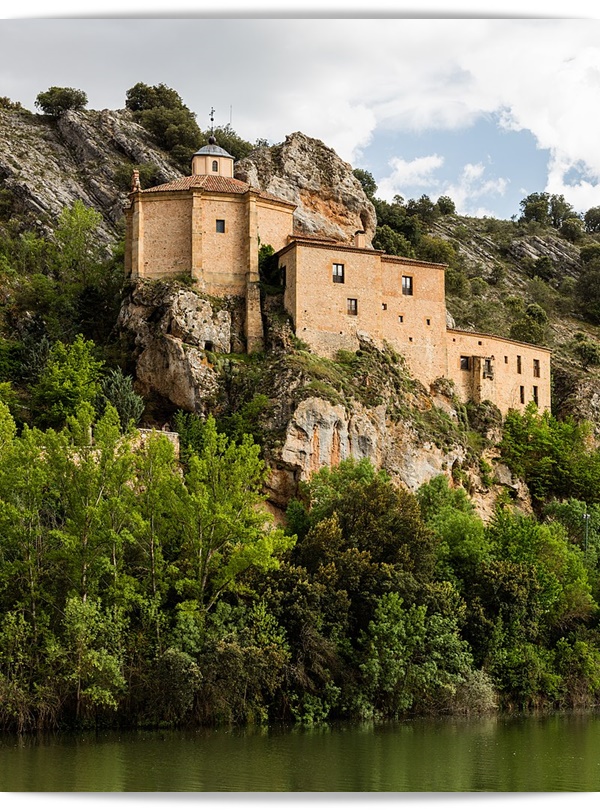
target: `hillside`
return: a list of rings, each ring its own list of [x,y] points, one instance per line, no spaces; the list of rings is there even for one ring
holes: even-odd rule
[[[294,132],[282,145],[252,147],[227,131],[233,147],[241,145],[239,175],[300,205],[295,223],[307,240],[321,230],[346,241],[360,225],[374,246],[393,254],[446,263],[448,320],[457,326],[551,346],[554,352],[555,410],[565,421],[531,407],[503,416],[493,402],[460,403],[451,381],[439,377],[428,387],[413,379],[401,354],[359,332],[359,349],[319,358],[294,332],[268,246],[260,253],[257,299],[264,332],[264,350],[246,354],[243,295],[208,296],[193,285],[188,272],[165,279],[124,279],[121,209],[135,165],[145,187],[180,175],[197,132],[175,91],[138,85],[129,96],[138,108],[118,112],[73,110],[48,118],[5,106],[0,112],[0,135],[6,147],[0,160],[0,728],[23,731],[90,725],[147,726],[285,722],[311,725],[337,719],[378,720],[412,715],[597,706],[600,696],[600,458],[598,242],[563,202],[537,195],[519,222],[457,217],[451,199],[381,202],[366,172],[355,171],[322,142]],[[157,143],[168,131],[182,137],[165,151]],[[140,122],[162,125],[151,134]]]

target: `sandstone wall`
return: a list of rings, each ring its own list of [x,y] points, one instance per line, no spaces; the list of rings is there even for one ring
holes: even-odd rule
[[[258,198],[257,202],[258,234],[260,241],[260,245],[270,245],[277,251],[288,243],[288,237],[293,231],[293,208],[283,208],[274,203]]]
[[[483,334],[470,333],[449,329],[447,335],[448,349],[448,377],[455,381],[457,393],[463,400],[473,399],[477,402],[487,399],[493,400],[504,416],[509,408],[524,409],[526,405],[534,399],[534,387],[537,387],[539,410],[551,410],[551,387],[550,372],[551,354],[549,350],[527,344]],[[494,378],[483,378],[481,368],[461,369],[461,357],[491,359]],[[535,361],[539,361],[539,376],[535,376]]]
[[[246,199],[241,195],[212,195],[204,193],[201,198],[202,250],[200,265],[202,272],[202,280],[201,289],[211,295],[219,296],[228,295],[245,295],[246,287],[246,274],[248,267],[248,251],[247,242],[248,228]],[[216,229],[217,218],[225,221],[225,233],[219,233]]]
[[[298,337],[308,343],[317,353],[332,357],[339,348],[357,350],[361,334],[366,334],[379,344],[387,342],[406,357],[414,376],[426,384],[446,374],[446,321],[444,291],[444,270],[442,266],[384,257],[377,252],[357,250],[349,246],[308,244],[298,241],[280,254],[280,267],[286,267],[286,283],[285,306],[293,319]],[[344,265],[344,283],[333,282],[333,263]],[[402,276],[411,278],[413,295],[404,295],[402,289]],[[356,316],[348,313],[348,299],[356,301]]]
[[[139,236],[141,265],[139,275],[145,278],[157,278],[180,273],[189,273],[192,267],[191,236],[192,209],[190,196],[179,196],[162,193],[155,195],[148,194],[136,202],[136,206],[141,206],[140,215],[140,232]]]

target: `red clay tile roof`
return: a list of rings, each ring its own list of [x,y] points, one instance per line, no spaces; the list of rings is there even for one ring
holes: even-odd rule
[[[223,193],[244,194],[250,190],[256,192],[261,198],[291,205],[296,205],[288,201],[284,200],[269,193],[254,189],[247,183],[234,178],[230,178],[217,175],[191,175],[193,176],[182,177],[163,184],[142,190],[142,193],[148,193],[176,191],[184,191],[196,188],[203,189],[210,192],[219,192]]]

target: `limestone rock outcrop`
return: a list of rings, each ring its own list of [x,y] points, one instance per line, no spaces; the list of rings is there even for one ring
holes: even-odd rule
[[[333,467],[350,458],[357,460],[367,458],[377,467],[384,467],[396,482],[414,491],[424,482],[444,470],[451,470],[453,464],[464,462],[465,450],[458,446],[444,452],[430,442],[420,442],[410,424],[390,420],[384,404],[368,409],[355,402],[349,411],[344,406],[334,405],[323,399],[311,397],[300,402],[287,426],[285,441],[281,453],[281,461],[297,470],[300,480],[307,480],[323,466]]]
[[[167,160],[164,152],[150,145],[149,133],[135,122],[129,111],[68,111],[57,120],[24,112],[0,110],[0,185],[12,194],[21,213],[30,213],[34,224],[51,232],[62,209],[78,200],[102,213],[103,222],[98,231],[98,238],[106,244],[113,243],[118,234],[118,224],[122,218],[126,192],[118,188],[115,179],[118,168],[127,163],[150,163],[156,165],[158,182],[164,182],[176,178],[180,174]]]
[[[235,165],[235,177],[255,187],[296,203],[295,228],[297,232],[311,235],[318,234],[346,242],[352,241],[356,230],[365,230],[367,244],[371,243],[376,228],[376,214],[372,204],[365,194],[359,181],[354,177],[351,166],[340,159],[335,152],[320,141],[297,132],[287,136],[282,144],[257,149]]]
[[[144,393],[157,392],[176,407],[201,412],[206,402],[218,389],[218,376],[209,360],[210,352],[215,351],[225,353],[242,348],[236,331],[241,328],[231,310],[214,308],[211,303],[190,289],[183,289],[156,282],[139,282],[121,309],[118,325],[121,331],[129,334],[135,347],[136,377],[139,386]]]

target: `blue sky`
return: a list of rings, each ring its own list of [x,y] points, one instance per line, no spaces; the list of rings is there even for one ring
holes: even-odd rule
[[[427,194],[435,199],[442,194],[450,195],[464,212],[476,215],[491,215],[504,219],[519,214],[519,202],[529,193],[542,190],[546,184],[546,169],[549,159],[549,150],[537,148],[535,139],[530,131],[508,131],[499,126],[497,117],[486,114],[467,127],[455,130],[427,130],[420,133],[393,131],[376,132],[370,144],[362,150],[359,162],[361,167],[368,170],[377,178],[379,186],[377,196],[392,197],[392,192],[398,190],[406,199]],[[416,173],[410,169],[431,155],[439,158],[428,163],[435,168],[430,172],[422,172],[420,182],[410,182]],[[390,162],[399,157],[409,166],[401,165],[401,173],[396,172],[396,179]]]
[[[156,19],[146,18],[40,19],[0,19],[0,95],[7,95],[33,110],[36,94],[54,84],[85,89],[92,109],[124,107],[126,90],[138,81],[154,84],[163,82],[176,89],[206,128],[209,109],[215,106],[217,123],[231,122],[240,135],[252,141],[261,136],[276,144],[297,129],[326,142],[346,161],[373,172],[382,198],[451,195],[460,213],[508,218],[519,213],[519,200],[535,190],[563,194],[579,212],[600,204],[600,152],[596,130],[600,97],[600,21],[593,19],[344,19],[283,17]]]

